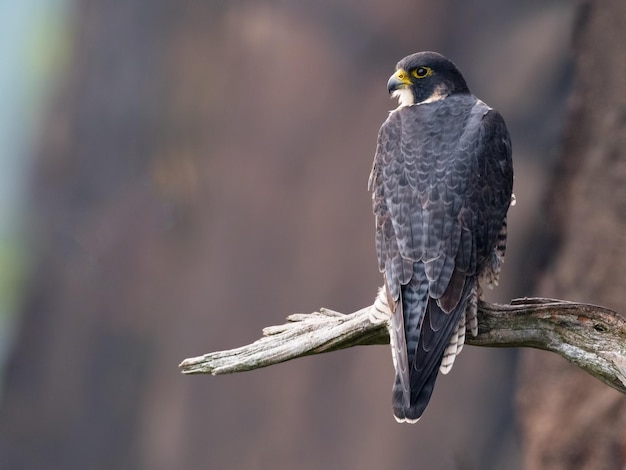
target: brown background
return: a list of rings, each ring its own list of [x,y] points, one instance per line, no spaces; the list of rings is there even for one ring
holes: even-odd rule
[[[235,376],[183,377],[175,366],[186,357],[254,341],[263,326],[281,323],[286,315],[326,306],[347,313],[371,303],[380,280],[375,259],[370,196],[366,189],[378,128],[392,107],[384,86],[397,60],[410,52],[432,49],[448,55],[462,70],[472,91],[504,115],[513,137],[517,203],[510,215],[510,246],[500,288],[489,299],[502,301],[533,293],[536,274],[554,240],[539,244],[550,213],[542,200],[555,157],[573,72],[569,38],[576,29],[575,6],[563,1],[545,2],[363,2],[354,0],[309,2],[195,2],[163,0],[107,1],[77,1],[72,32],[73,53],[39,143],[29,212],[34,262],[23,304],[20,334],[6,374],[6,387],[0,412],[0,467],[5,468],[300,468],[520,468],[522,460],[514,415],[516,351],[466,348],[450,376],[440,378],[432,403],[418,426],[397,425],[391,415],[392,364],[388,347],[365,347],[309,358]],[[563,292],[544,287],[541,294],[556,296]],[[602,301],[582,294],[576,300]]]

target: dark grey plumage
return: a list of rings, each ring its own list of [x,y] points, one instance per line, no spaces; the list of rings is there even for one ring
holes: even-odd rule
[[[412,55],[400,61],[388,85],[390,92],[399,95],[401,105],[391,113],[380,129],[373,169],[370,178],[376,224],[376,245],[380,270],[384,273],[386,302],[392,314],[391,332],[396,377],[393,389],[393,411],[397,420],[413,422],[419,419],[429,401],[440,366],[447,372],[463,344],[466,312],[471,318],[479,294],[478,277],[496,281],[506,241],[506,214],[511,200],[513,177],[510,139],[502,117],[470,93],[462,76],[451,62],[439,54],[427,52]],[[450,343],[451,347],[442,365],[443,352]]]

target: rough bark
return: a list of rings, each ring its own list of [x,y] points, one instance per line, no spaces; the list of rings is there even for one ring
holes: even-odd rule
[[[554,352],[620,392],[626,394],[626,320],[616,313],[602,307],[550,299],[517,299],[510,305],[497,305],[480,302],[478,310],[478,333],[477,337],[467,336],[465,343],[469,345],[492,347],[530,347]],[[201,356],[186,359],[180,364],[183,374],[209,374],[216,375],[249,371],[305,356],[335,351],[361,345],[389,344],[388,318],[377,314],[373,305],[348,315],[326,309],[309,314],[294,314],[288,317],[289,322],[283,325],[263,328],[264,337],[251,344],[234,349],[208,353]]]

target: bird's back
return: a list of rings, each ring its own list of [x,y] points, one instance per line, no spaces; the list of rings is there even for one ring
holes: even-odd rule
[[[377,218],[377,245],[379,266],[384,274],[389,306],[393,309],[391,333],[397,372],[393,392],[394,414],[398,420],[414,421],[420,417],[430,398],[442,359],[451,338],[463,347],[465,312],[476,302],[478,274],[491,255],[508,206],[507,185],[498,181],[508,178],[505,162],[510,161],[510,146],[506,132],[499,128],[500,116],[472,95],[463,93],[430,103],[401,107],[392,112],[381,128],[371,182],[374,192],[374,208]],[[446,372],[453,362],[447,361]]]

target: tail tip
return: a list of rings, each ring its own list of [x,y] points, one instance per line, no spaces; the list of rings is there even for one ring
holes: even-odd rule
[[[411,418],[407,418],[406,416],[402,417],[397,416],[394,412],[394,417],[396,421],[396,422],[401,423],[414,424],[418,422],[421,418],[421,416],[413,419]]]
[[[399,423],[405,423],[412,424],[416,423],[420,420],[424,410],[424,407],[414,405],[412,406],[406,406],[401,403],[394,403],[393,410],[394,419]]]

